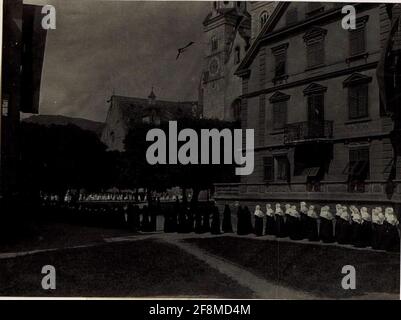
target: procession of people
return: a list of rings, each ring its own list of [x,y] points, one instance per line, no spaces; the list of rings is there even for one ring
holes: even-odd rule
[[[253,214],[253,219],[249,207],[241,205],[238,201],[233,205],[236,212],[236,228],[233,227],[231,207],[226,204],[222,213],[222,220],[218,206],[213,202],[197,203],[177,198],[170,205],[162,204],[160,199],[153,199],[149,204],[140,206],[134,202],[107,203],[91,202],[65,202],[61,207],[58,201],[45,201],[44,205],[47,212],[57,211],[65,214],[69,218],[86,224],[120,228],[124,228],[133,232],[157,232],[157,216],[164,217],[163,231],[167,233],[194,233],[198,234],[209,233],[216,235],[224,233],[233,233],[235,229],[238,235],[247,235],[254,234],[258,236],[268,235],[280,238],[288,238],[295,241],[306,240],[313,242],[334,243],[362,248],[370,247],[376,250],[399,251],[400,243],[399,221],[393,207],[375,207],[370,210],[366,207],[358,207],[354,205],[347,206],[339,204],[332,208],[328,205],[321,206],[319,211],[314,203],[309,205],[305,202],[300,202],[298,206],[294,204],[267,203],[263,211],[261,205],[256,205]]]
[[[370,213],[367,207],[357,208],[354,204],[348,207],[340,204],[335,205],[335,213],[332,212],[330,206],[325,205],[320,208],[320,213],[316,210],[315,205],[308,205],[304,202],[300,202],[298,211],[297,205],[285,204],[283,209],[283,205],[279,203],[275,203],[275,210],[273,210],[271,204],[267,204],[265,213],[264,215],[260,205],[256,205],[254,213],[255,231],[255,236],[270,235],[279,238],[284,238],[288,237],[292,240],[299,240],[320,241],[324,243],[334,243],[351,245],[358,248],[363,248],[370,247],[377,250],[384,250],[394,252],[399,252],[400,248],[400,237],[399,222],[397,216],[392,207],[386,207],[383,214],[383,207],[376,207],[372,209]],[[237,234],[244,234],[242,226],[243,222],[238,220]],[[240,206],[238,212],[246,211],[247,209]],[[248,231],[246,234],[252,233]],[[261,230],[265,230],[264,234]]]

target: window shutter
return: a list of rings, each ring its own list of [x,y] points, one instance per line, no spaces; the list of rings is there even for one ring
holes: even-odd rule
[[[324,63],[324,44],[323,40],[321,40],[308,44],[307,47],[307,59],[308,67],[312,67],[320,65]]]
[[[367,96],[368,94],[368,88],[366,85],[362,85],[364,86],[359,87],[358,92],[358,109],[359,117],[367,117],[368,115],[368,108],[367,110],[368,104]]]
[[[287,105],[286,101],[280,101],[282,102],[277,102],[273,104],[273,128],[276,129],[281,129],[286,125],[287,119]]]
[[[264,180],[266,181],[270,181],[274,180],[274,173],[273,158],[271,157],[265,157],[263,158],[264,174]]]
[[[360,28],[350,31],[350,37],[349,35],[350,43],[350,55],[355,55],[360,54],[365,52],[365,45],[366,47],[365,40],[365,29],[364,27],[360,27]]]
[[[358,117],[358,93],[355,87],[350,87],[348,92],[349,106],[349,117],[350,119],[354,119]]]
[[[283,53],[276,55],[275,73],[275,77],[278,77],[284,75],[286,71],[285,68],[285,59],[286,61],[285,54]]]

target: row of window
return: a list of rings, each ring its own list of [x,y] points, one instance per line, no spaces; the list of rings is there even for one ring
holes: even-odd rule
[[[241,60],[241,48],[238,46],[237,45],[234,49],[234,64],[239,64]],[[218,50],[218,40],[216,36],[212,36],[211,41],[211,46],[212,52],[214,52]]]
[[[359,148],[354,148],[349,150],[349,160],[342,173],[348,176],[349,187],[349,191],[364,191],[364,181],[370,179],[370,160],[369,147],[361,147]],[[263,177],[265,182],[290,182],[291,170],[290,164],[287,155],[279,155],[275,156],[263,157]],[[306,166],[299,175],[306,176],[307,180],[315,191],[319,191],[319,183],[323,175],[319,175],[322,171],[322,167],[316,167]]]
[[[361,83],[361,78],[356,75],[350,76],[359,80],[353,83],[351,82],[344,82],[344,84],[348,90],[348,120],[354,120],[366,118],[369,116],[368,100],[369,88],[368,82],[372,78],[366,77],[362,77],[365,81]],[[310,90],[313,92],[308,92],[304,90],[304,93],[307,97],[307,103],[308,121],[312,123],[315,122],[324,121],[325,117],[325,90],[328,88],[315,86],[314,90]],[[269,99],[272,106],[272,122],[274,130],[279,130],[284,128],[287,124],[287,118],[288,108],[287,104],[291,96],[278,92],[277,92]]]
[[[304,36],[304,40],[306,45],[307,69],[318,67],[324,65],[325,61],[325,37],[327,33],[327,30],[316,27],[307,32]],[[366,51],[366,24],[367,18],[360,18],[356,25],[356,29],[349,31],[349,57],[356,57],[365,53]],[[274,76],[275,79],[283,77],[287,74],[287,53],[288,43],[271,49],[275,61]]]
[[[306,8],[306,17],[310,17],[315,15],[324,11],[324,8],[321,2],[309,2]],[[293,24],[298,22],[298,8],[294,6],[292,6],[287,10],[286,17],[286,24],[289,25]],[[267,11],[263,11],[260,15],[259,17],[260,29],[265,25],[269,17],[268,13]]]

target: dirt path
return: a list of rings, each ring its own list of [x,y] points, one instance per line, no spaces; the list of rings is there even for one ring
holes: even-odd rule
[[[221,273],[231,278],[232,280],[254,292],[254,298],[263,299],[316,299],[317,297],[307,294],[303,292],[290,289],[271,283],[238,266],[219,257],[207,253],[193,245],[183,242],[178,239],[170,238],[166,238],[162,240],[173,245],[174,245],[201,260]]]

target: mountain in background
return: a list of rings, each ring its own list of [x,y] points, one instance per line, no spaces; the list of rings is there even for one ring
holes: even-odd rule
[[[76,118],[58,115],[34,115],[29,117],[22,120],[22,121],[27,122],[34,123],[47,126],[54,125],[66,125],[70,124],[75,125],[84,130],[88,130],[96,133],[100,137],[102,133],[103,129],[105,125],[104,123],[81,118]]]

